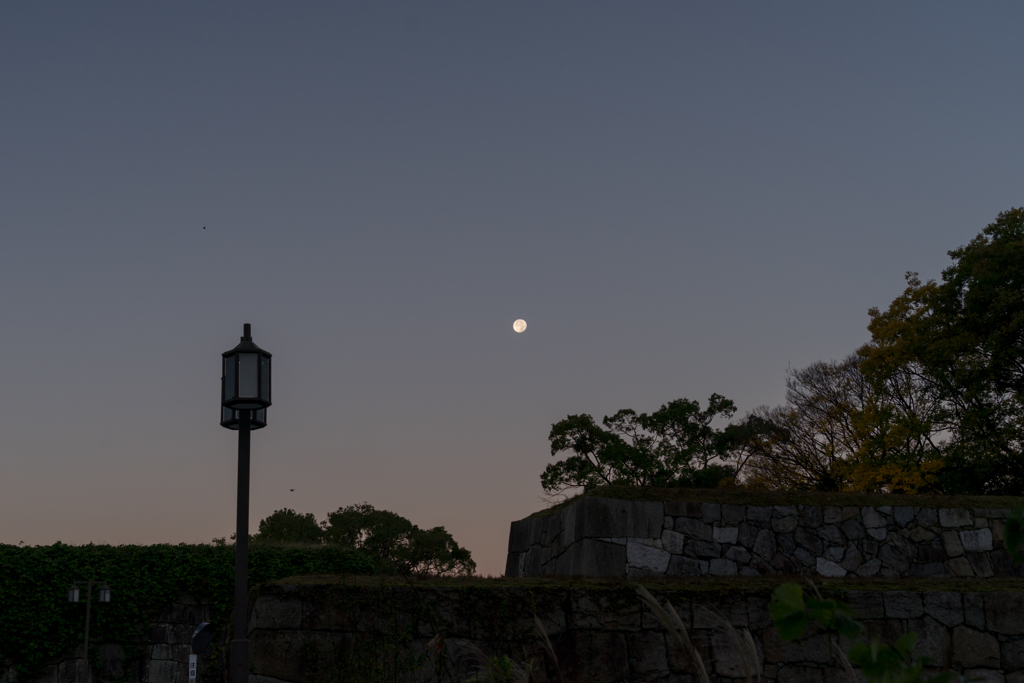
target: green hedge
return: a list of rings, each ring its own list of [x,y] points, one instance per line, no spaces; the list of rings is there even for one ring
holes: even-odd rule
[[[59,543],[49,546],[22,547],[0,544],[0,662],[28,676],[39,675],[47,662],[64,655],[81,642],[84,629],[84,589],[81,604],[68,603],[66,594],[72,581],[94,578],[108,583],[113,593],[110,604],[97,605],[98,592],[94,589],[90,642],[122,644],[129,659],[143,655],[147,626],[163,610],[187,594],[211,604],[211,621],[217,626],[226,625],[233,605],[234,569],[234,545],[71,546]],[[284,547],[255,544],[249,547],[249,586],[300,574],[372,574],[376,572],[372,561],[358,552],[331,547]]]

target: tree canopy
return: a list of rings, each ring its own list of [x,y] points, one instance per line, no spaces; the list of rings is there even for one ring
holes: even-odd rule
[[[606,484],[667,487],[671,486],[712,487],[733,474],[732,468],[717,461],[727,454],[730,436],[711,424],[716,418],[728,419],[736,412],[734,402],[714,393],[708,400],[708,407],[702,410],[698,401],[683,398],[672,401],[650,414],[624,409],[603,418],[600,426],[590,414],[570,415],[552,426],[549,436],[552,457],[564,451],[571,454],[564,459],[548,465],[541,476],[542,487],[548,494],[561,494],[577,488],[589,489]]]
[[[357,551],[371,558],[378,570],[386,573],[439,575],[472,575],[476,567],[469,551],[459,546],[450,533],[440,526],[423,530],[399,514],[385,510],[378,510],[368,503],[344,506],[327,515],[327,520],[318,523],[312,513],[301,514],[289,509],[277,510],[259,523],[259,533],[253,537],[254,542],[273,543],[327,544]]]
[[[1024,274],[1024,209],[1016,208],[1002,213],[967,245],[949,252],[954,263],[943,271],[941,282],[920,280],[917,273],[907,273],[907,289],[884,310],[871,309],[869,329],[873,339],[859,350],[864,374],[881,395],[894,396],[893,386],[910,386],[928,407],[926,422],[907,428],[941,441],[941,452],[945,462],[941,486],[946,492],[1018,494],[1024,486]]]

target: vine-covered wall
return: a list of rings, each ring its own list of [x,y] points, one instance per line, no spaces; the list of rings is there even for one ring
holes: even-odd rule
[[[107,582],[113,592],[110,603],[98,604],[98,590],[93,591],[90,660],[109,662],[110,671],[96,671],[106,680],[138,680],[152,654],[148,649],[154,640],[149,625],[185,594],[203,601],[209,622],[223,624],[232,606],[234,578],[234,547],[229,545],[73,546],[58,543],[51,546],[20,547],[0,544],[0,675],[8,683],[15,677],[33,679],[77,649],[80,658],[86,607],[83,583],[80,603],[69,603],[66,596],[71,582],[92,579]],[[255,545],[250,548],[250,585],[295,575],[313,573],[374,573],[373,563],[364,555],[332,547],[282,547]]]

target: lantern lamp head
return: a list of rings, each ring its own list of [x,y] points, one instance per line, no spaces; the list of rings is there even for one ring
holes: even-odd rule
[[[266,425],[266,408],[271,405],[271,354],[257,346],[251,339],[251,325],[246,322],[240,343],[234,348],[222,354],[222,414],[221,425],[231,429],[238,429],[239,411],[246,410],[252,411],[251,428],[259,428]]]
[[[111,599],[111,590],[108,585],[104,583],[99,592],[99,602],[105,603],[109,603]]]
[[[68,603],[75,603],[79,602],[80,592],[78,585],[73,583],[68,590]]]

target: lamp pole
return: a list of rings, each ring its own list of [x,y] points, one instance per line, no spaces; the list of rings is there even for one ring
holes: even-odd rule
[[[91,609],[92,588],[96,584],[101,584],[99,600],[102,603],[110,603],[111,590],[105,581],[101,581],[94,579],[73,581],[68,591],[68,601],[72,603],[79,603],[80,593],[79,583],[86,584],[86,609],[84,643],[84,660],[86,673],[89,674],[89,655],[88,650],[90,635]]]
[[[266,427],[266,410],[271,404],[271,353],[259,348],[251,339],[251,324],[245,323],[240,343],[235,348],[223,353],[221,426],[238,431],[238,461],[235,578],[235,595],[233,635],[230,646],[230,683],[248,683],[249,669],[249,642],[247,637],[248,597],[248,529],[250,462],[250,431]]]
[[[247,683],[249,664],[249,643],[247,637],[248,575],[248,525],[250,458],[250,444],[251,410],[239,410],[238,447],[238,471],[236,537],[234,629],[234,637],[231,643],[230,662],[231,668],[230,683]]]

